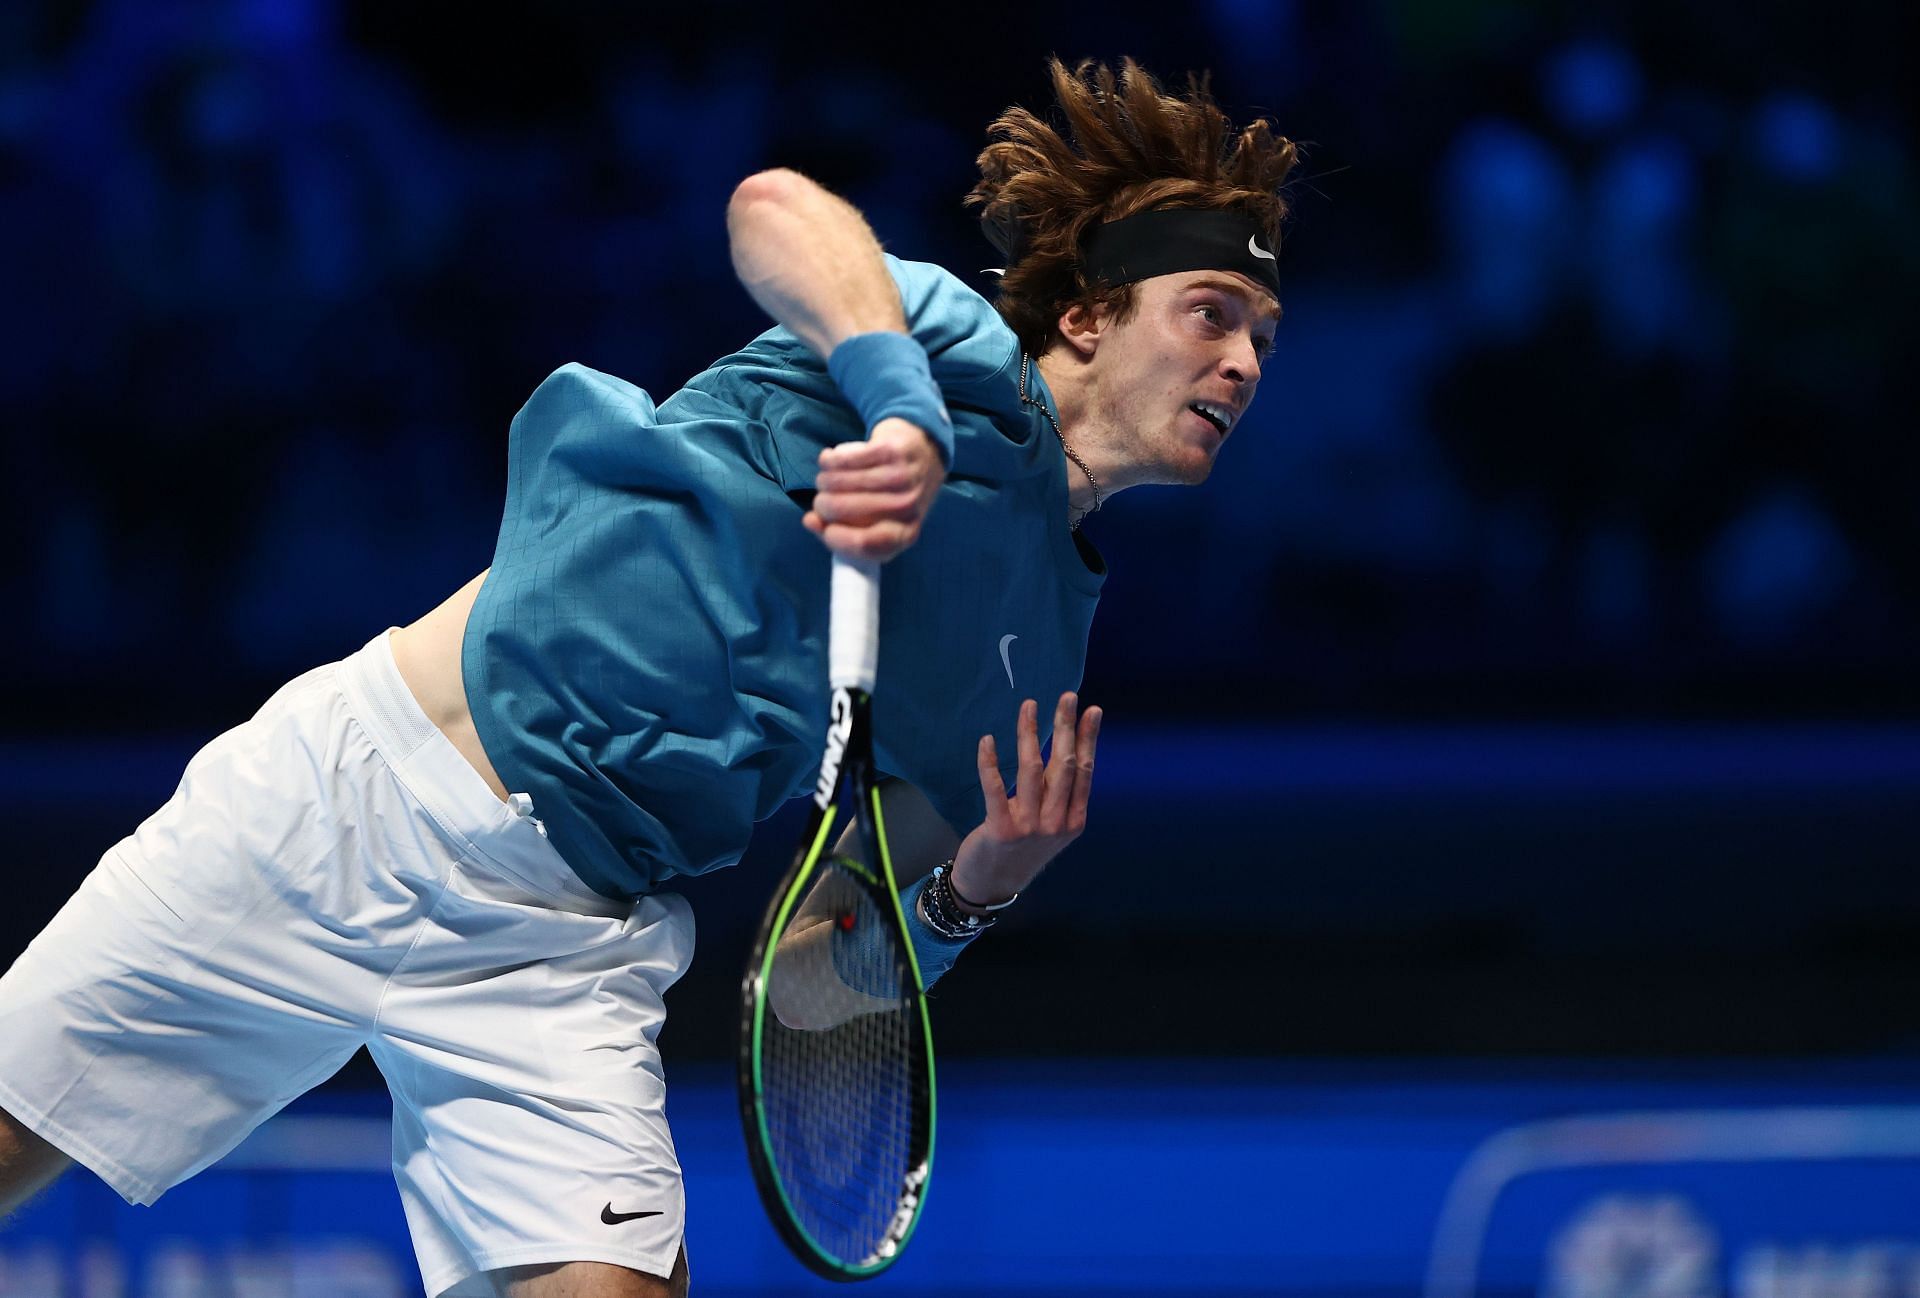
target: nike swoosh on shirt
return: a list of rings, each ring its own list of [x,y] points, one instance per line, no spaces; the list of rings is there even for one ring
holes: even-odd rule
[[[1000,639],[999,646],[1000,653],[1009,683],[1010,688],[1014,687],[1013,673],[1011,669],[1009,649],[1010,643],[1018,638],[1017,634],[1007,634]]]

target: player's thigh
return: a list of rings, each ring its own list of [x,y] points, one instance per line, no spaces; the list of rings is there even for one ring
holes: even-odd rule
[[[571,913],[541,904],[529,888],[463,867],[435,914],[435,928],[412,949],[387,991],[379,1034],[369,1046],[394,1095],[394,1171],[429,1291],[445,1289],[476,1273],[589,1260],[661,1276],[671,1273],[681,1242],[686,1207],[680,1167],[666,1119],[666,1080],[656,1043],[665,1015],[664,993],[692,958],[692,909],[677,894],[648,895],[616,915]]]
[[[67,1156],[0,1109],[0,1219],[5,1217],[59,1177],[72,1163]]]
[[[579,1262],[548,1266],[515,1268],[495,1274],[501,1291],[508,1298],[684,1298],[688,1291],[688,1271],[684,1246],[677,1255],[671,1276],[663,1278],[604,1263]]]
[[[148,1203],[224,1154],[283,1105],[336,1070],[368,1036],[381,990],[421,927],[456,856],[425,809],[416,806],[355,714],[335,664],[304,674],[275,694],[251,719],[208,742],[191,760],[167,802],[111,848],[35,940],[0,977],[0,1102],[15,1119],[99,1175],[130,1202]]]

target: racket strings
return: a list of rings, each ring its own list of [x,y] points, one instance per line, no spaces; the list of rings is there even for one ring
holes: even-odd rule
[[[827,923],[802,921],[791,939],[780,942],[768,976],[768,1001],[775,1011],[762,1029],[761,1084],[770,1154],[795,1219],[824,1251],[854,1265],[880,1255],[901,1202],[902,1189],[915,1157],[917,1106],[924,1088],[921,1031],[910,966],[895,923],[866,888],[838,865],[825,868],[805,909],[813,917],[825,911]]]

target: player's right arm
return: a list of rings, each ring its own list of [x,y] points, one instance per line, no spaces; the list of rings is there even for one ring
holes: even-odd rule
[[[879,243],[858,210],[798,172],[775,168],[749,177],[736,188],[728,209],[728,225],[734,269],[755,302],[824,360],[847,338],[876,331],[907,332],[901,296],[886,266]]]
[[[833,446],[821,453],[814,503],[802,522],[836,553],[879,560],[891,559],[914,542],[942,483],[952,447],[944,410],[921,353],[893,341],[909,337],[901,298],[876,238],[856,208],[795,171],[777,168],[750,176],[737,187],[727,210],[734,270],[756,303],[828,363],[843,391],[869,424],[868,441]]]

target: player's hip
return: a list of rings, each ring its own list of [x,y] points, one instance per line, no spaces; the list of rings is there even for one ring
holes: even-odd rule
[[[658,1111],[659,1072],[622,1064],[603,1077],[607,1041],[627,1040],[648,1056],[664,1016],[663,994],[692,958],[692,915],[677,895],[619,904],[589,892],[551,848],[525,806],[501,803],[411,703],[381,636],[349,659],[304,674],[194,758],[171,800],[108,853],[59,915],[0,981],[0,1075],[18,1112],[44,1134],[80,1135],[67,1150],[132,1198],[148,1201],[219,1154],[365,1043],[433,1071],[577,1107],[584,1097],[624,1095],[618,1106]],[[572,1092],[558,1086],[556,1074],[579,1075]],[[181,1115],[156,1125],[148,1114]]]

